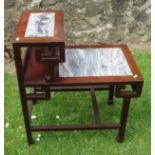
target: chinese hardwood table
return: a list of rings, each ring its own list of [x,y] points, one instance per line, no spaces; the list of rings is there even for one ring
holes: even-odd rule
[[[143,78],[127,46],[128,45],[91,45],[65,46],[64,37],[63,12],[56,10],[52,11],[48,10],[40,11],[24,11],[22,15],[15,34],[13,44],[16,68],[20,95],[24,119],[28,142],[29,144],[33,143],[32,132],[41,131],[89,130],[96,129],[118,129],[118,134],[117,139],[119,142],[123,142],[124,138],[130,102],[131,98],[139,97],[141,94],[143,83]],[[92,98],[93,107],[95,119],[95,124],[89,124],[85,125],[80,124],[74,125],[61,125],[31,126],[31,112],[33,103],[39,100],[50,100],[50,91],[78,91],[90,91]],[[97,90],[105,90],[109,91],[108,100],[108,104],[113,104],[113,97],[122,98],[123,100],[122,108],[119,123],[110,124],[101,122],[99,109],[97,103],[95,92]],[[130,90],[126,89],[126,86],[131,86]],[[28,92],[27,89],[31,89],[31,92]]]

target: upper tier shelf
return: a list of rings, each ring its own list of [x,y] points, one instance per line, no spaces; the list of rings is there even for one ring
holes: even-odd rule
[[[36,11],[24,11],[21,16],[20,20],[17,26],[15,35],[13,39],[13,43],[16,44],[23,46],[29,46],[37,44],[43,44],[43,45],[47,44],[56,43],[64,43],[64,21],[63,12],[59,10],[40,10]]]
[[[48,73],[48,67],[46,64],[42,64],[37,62],[35,56],[35,48],[29,48],[29,56],[27,65],[25,71],[25,86],[32,86],[36,85],[40,86],[45,85],[67,85],[90,84],[123,83],[132,83],[142,81],[142,77],[126,45],[121,45],[111,46],[101,45],[103,46],[97,45],[99,46],[74,46],[66,47],[65,53],[66,61],[59,64],[59,80],[51,83],[45,81],[45,77]]]

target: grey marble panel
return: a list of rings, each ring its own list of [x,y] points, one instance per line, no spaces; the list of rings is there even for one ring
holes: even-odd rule
[[[29,17],[28,23],[25,34],[25,37],[50,37],[54,36],[54,32],[55,18],[55,13],[31,13]]]
[[[88,49],[66,49],[65,53],[66,61],[65,63],[61,63],[59,66],[59,71],[60,77],[77,77],[96,76],[119,76],[132,75],[132,73],[123,53],[121,48],[92,48]]]

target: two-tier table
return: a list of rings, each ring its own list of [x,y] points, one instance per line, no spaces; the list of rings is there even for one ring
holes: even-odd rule
[[[21,101],[25,124],[27,136],[29,144],[33,143],[32,136],[32,132],[37,131],[56,131],[69,130],[112,129],[118,129],[118,133],[117,140],[121,143],[124,139],[125,129],[127,121],[129,107],[131,98],[140,96],[142,91],[143,79],[135,62],[127,46],[128,45],[89,45],[65,46],[64,39],[64,35],[63,12],[57,10],[55,11],[24,11],[22,15],[15,34],[13,44],[16,68],[18,80]],[[84,125],[80,124],[74,125],[49,125],[31,126],[31,115],[32,105],[38,100],[50,100],[50,91],[78,91],[90,91],[92,98],[93,107],[95,119],[95,124],[90,124]],[[101,122],[99,109],[97,105],[95,90],[105,90],[109,91],[108,100],[108,104],[113,104],[113,96],[123,99],[122,109],[119,122],[111,124]],[[131,87],[131,89],[127,89],[125,88]],[[26,89],[31,90],[31,92]]]

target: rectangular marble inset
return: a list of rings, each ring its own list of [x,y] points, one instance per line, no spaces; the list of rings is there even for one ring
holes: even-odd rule
[[[54,36],[54,32],[55,18],[55,13],[31,13],[29,17],[29,18],[25,34],[25,37],[50,37]]]
[[[80,48],[76,48],[74,49],[66,49],[65,53],[66,61],[65,63],[61,63],[59,66],[59,71],[60,77],[77,77],[96,76],[125,76],[132,75],[132,73],[123,53],[121,48],[84,48],[78,49]]]

